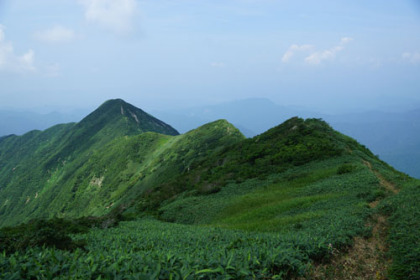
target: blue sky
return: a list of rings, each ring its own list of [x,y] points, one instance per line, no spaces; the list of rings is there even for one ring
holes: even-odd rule
[[[268,98],[279,104],[301,106],[316,110],[332,112],[375,109],[395,109],[420,107],[420,0],[320,0],[316,1],[258,0],[0,0],[0,107],[25,108],[79,108],[94,107],[111,98],[122,98],[146,110],[209,104],[253,97]]]

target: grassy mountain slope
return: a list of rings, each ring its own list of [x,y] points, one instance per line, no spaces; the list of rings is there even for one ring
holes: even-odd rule
[[[85,251],[79,250],[64,252],[51,248],[29,248],[10,257],[5,253],[0,256],[0,277],[7,278],[16,275],[26,279],[36,275],[46,278],[112,278],[117,276],[152,279],[290,279],[351,279],[358,276],[366,279],[417,279],[420,254],[417,238],[419,230],[418,201],[419,182],[395,170],[354,140],[337,132],[322,120],[293,118],[251,139],[247,139],[234,127],[222,119],[183,134],[174,136],[138,129],[136,120],[117,99],[79,123],[54,127],[44,132],[36,132],[20,137],[0,138],[1,162],[4,166],[0,194],[2,224],[15,224],[33,217],[63,217],[70,218],[91,215],[103,215],[115,209],[124,210],[123,217],[137,218],[112,229],[93,229],[89,232],[72,236],[80,243],[86,242]],[[10,241],[8,233],[19,229],[0,230],[0,241]],[[11,171],[20,172],[18,177],[8,176]],[[7,200],[15,196],[17,200],[10,204]],[[15,159],[12,153],[17,153],[22,160]],[[42,186],[38,189],[33,187],[35,182]]]
[[[218,121],[183,135],[173,137],[165,135],[149,132],[135,136],[118,138],[100,150],[92,152],[88,160],[73,173],[69,178],[64,177],[60,182],[60,192],[47,200],[56,202],[63,216],[73,217],[91,215],[101,215],[120,204],[130,204],[138,195],[155,186],[170,180],[174,176],[188,171],[188,167],[194,160],[205,156],[207,152],[242,139],[242,135],[236,130],[230,134],[226,129],[232,126],[224,121]]]
[[[149,202],[159,201],[158,213],[160,218],[167,221],[191,224],[209,224],[234,229],[241,229],[255,231],[279,231],[292,229],[298,225],[303,229],[306,222],[332,224],[338,222],[330,219],[332,215],[355,216],[361,224],[365,217],[368,203],[386,195],[377,178],[366,166],[366,162],[373,162],[386,170],[391,168],[378,159],[368,150],[350,138],[332,130],[327,124],[319,120],[292,118],[281,125],[253,138],[248,139],[212,155],[203,162],[198,162],[189,174],[183,174],[171,184],[164,185],[143,195]],[[217,193],[205,196],[197,192],[185,191],[190,183],[192,190],[201,189],[210,185]],[[180,193],[172,193],[178,184],[182,187]],[[159,192],[155,197],[153,191]]]
[[[100,188],[102,175],[92,168],[88,173],[81,174],[82,167],[88,164],[92,165],[96,154],[102,153],[107,145],[115,140],[149,131],[172,135],[177,135],[176,130],[129,104],[117,99],[106,102],[80,122],[75,124],[58,125],[44,131],[33,131],[21,136],[11,136],[0,138],[0,224],[12,224],[30,219],[34,217],[51,217],[55,215],[66,215],[69,203],[74,203],[75,207],[69,214],[74,216],[78,212],[85,214],[99,213],[93,210],[85,200],[78,200],[77,194],[80,183],[86,183],[82,189],[89,189]],[[83,197],[98,198],[92,197],[93,193],[84,192]]]

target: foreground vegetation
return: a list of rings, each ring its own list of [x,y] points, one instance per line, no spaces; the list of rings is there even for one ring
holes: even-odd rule
[[[8,256],[4,253],[0,258],[0,277],[7,279],[16,279],[36,277],[48,279],[96,279],[100,278],[115,279],[158,279],[244,279],[253,278],[264,279],[268,278],[279,279],[296,275],[304,275],[309,268],[309,259],[320,260],[328,258],[332,251],[332,246],[345,246],[349,240],[346,231],[333,236],[323,236],[322,232],[313,232],[309,235],[303,232],[298,234],[286,233],[251,233],[214,228],[163,223],[155,220],[141,220],[139,221],[124,222],[117,228],[92,230],[89,234],[73,236],[77,239],[86,239],[86,250],[62,251],[50,248],[32,248],[22,252],[17,252]]]
[[[56,233],[60,232],[71,238],[71,246],[64,248],[55,248],[52,244],[41,243],[3,252],[0,256],[0,279],[114,279],[286,279],[302,277],[310,279],[314,268],[321,263],[327,263],[338,254],[344,254],[353,244],[355,235],[367,238],[371,235],[371,228],[366,224],[367,219],[380,210],[390,216],[390,256],[394,260],[388,275],[390,279],[418,279],[418,262],[420,254],[417,242],[418,232],[418,204],[416,200],[404,207],[398,207],[409,195],[417,195],[419,190],[415,183],[402,175],[397,176],[388,170],[389,178],[406,184],[401,192],[395,196],[381,186],[378,177],[362,162],[356,162],[354,156],[313,162],[261,180],[250,180],[240,183],[231,183],[216,194],[186,196],[161,207],[159,218],[178,223],[169,223],[146,217],[130,221],[122,221],[117,225],[103,230],[101,222],[92,223],[85,219],[68,222],[58,219],[51,221]],[[370,208],[369,202],[382,201],[379,210]],[[128,209],[119,219],[133,215],[133,209]],[[206,200],[208,208],[199,207]],[[3,236],[10,235],[10,231],[3,231]],[[387,175],[387,168],[382,171]]]

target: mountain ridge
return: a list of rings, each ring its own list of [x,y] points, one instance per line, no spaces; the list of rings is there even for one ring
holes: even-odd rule
[[[94,111],[79,122],[54,126],[44,131],[33,131],[21,136],[11,136],[0,142],[0,166],[4,167],[0,172],[0,185],[4,186],[0,192],[0,197],[4,202],[0,209],[2,216],[0,223],[7,223],[7,216],[14,217],[20,212],[19,217],[24,218],[34,217],[102,215],[106,213],[107,206],[128,203],[128,197],[146,194],[148,202],[139,208],[155,209],[166,199],[189,190],[201,193],[211,193],[218,192],[228,180],[247,180],[254,177],[262,177],[274,172],[281,172],[293,166],[301,165],[313,160],[338,156],[345,151],[344,146],[352,145],[368,155],[373,156],[368,150],[336,132],[323,121],[315,119],[303,119],[295,117],[253,138],[248,139],[236,128],[225,120],[214,121],[181,135],[168,125],[120,99],[113,99],[105,102]],[[22,189],[22,195],[10,195],[17,192],[12,189]],[[164,134],[155,134],[159,130]]]
[[[396,111],[384,111],[376,110],[353,113],[345,113],[325,114],[298,107],[278,105],[266,99],[255,98],[235,101],[215,105],[186,108],[182,110],[170,109],[163,111],[152,111],[153,115],[167,121],[180,132],[185,132],[217,119],[227,119],[238,128],[248,137],[255,136],[293,116],[321,118],[325,120],[337,130],[351,136],[370,148],[373,152],[398,169],[412,176],[420,178],[419,164],[420,160],[420,154],[415,152],[420,145],[419,136],[418,110],[409,109]],[[43,115],[39,116],[26,112],[15,112],[0,111],[0,135],[19,134],[34,128],[43,130],[58,122],[62,123],[81,119],[81,112]]]
[[[191,107],[180,110],[167,110],[163,112],[154,112],[157,116],[166,119],[181,132],[186,131],[215,119],[226,118],[242,131],[248,137],[252,137],[294,116],[299,116],[305,118],[321,118],[326,121],[337,130],[354,138],[392,165],[412,176],[420,179],[420,154],[415,152],[420,146],[420,124],[418,120],[419,110],[407,109],[403,111],[374,110],[350,113],[323,113],[304,108],[286,106],[262,99],[246,99],[206,106]]]

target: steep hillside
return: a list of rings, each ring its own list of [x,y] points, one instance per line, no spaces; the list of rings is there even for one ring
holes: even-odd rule
[[[129,104],[117,99],[106,102],[80,122],[71,124],[58,125],[44,131],[33,131],[21,136],[10,136],[0,138],[0,224],[12,224],[30,219],[34,217],[51,217],[55,215],[66,215],[66,205],[72,202],[77,192],[79,181],[83,178],[93,183],[85,186],[95,186],[99,188],[101,184],[101,174],[95,174],[95,169],[83,175],[79,175],[84,166],[94,161],[95,154],[102,153],[107,145],[117,139],[150,131],[171,135],[179,134],[173,128]],[[84,203],[71,210],[86,213],[88,206]],[[85,197],[89,193],[84,193]]]

